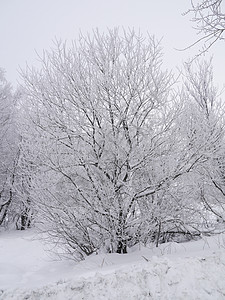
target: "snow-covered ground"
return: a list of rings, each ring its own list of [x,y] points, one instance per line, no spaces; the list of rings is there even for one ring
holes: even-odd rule
[[[65,300],[69,299],[84,300],[115,300],[135,300],[141,299],[174,300],[178,299],[185,300],[210,299],[214,300],[225,299],[225,235],[221,234],[213,237],[206,237],[199,241],[180,244],[172,243],[165,244],[156,249],[152,247],[146,248],[136,246],[128,255],[110,254],[104,254],[94,255],[79,263],[71,261],[53,261],[48,252],[44,251],[44,247],[40,240],[35,239],[35,229],[25,231],[0,232],[0,300],[11,299],[17,300],[28,299],[44,299]]]

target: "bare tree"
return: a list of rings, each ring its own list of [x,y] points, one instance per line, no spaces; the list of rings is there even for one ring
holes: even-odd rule
[[[200,54],[206,52],[216,41],[220,40],[224,40],[225,23],[224,2],[223,0],[203,0],[199,2],[193,0],[191,2],[192,8],[187,12],[194,15],[191,21],[195,23],[195,28],[200,36],[197,40],[192,46],[199,43],[203,42],[203,48]]]
[[[4,72],[0,69],[0,153],[1,157],[0,166],[0,226],[7,222],[14,197],[14,193],[13,188],[15,181],[15,171],[17,164],[17,152],[18,148],[15,147],[16,137],[13,126],[13,121],[14,113],[13,109],[14,107],[12,91],[10,84],[6,80],[4,76]]]
[[[104,34],[94,31],[92,35],[80,36],[79,41],[68,48],[65,43],[57,42],[53,51],[44,53],[41,70],[29,69],[24,73],[25,87],[28,99],[26,105],[26,114],[30,114],[30,122],[22,144],[24,159],[31,170],[30,191],[30,198],[37,206],[39,222],[50,238],[66,253],[77,259],[82,259],[93,252],[103,248],[109,252],[126,253],[127,247],[139,242],[155,241],[157,245],[165,239],[165,235],[179,230],[184,232],[193,219],[188,208],[193,207],[200,216],[200,207],[189,202],[179,190],[185,191],[185,180],[199,165],[203,165],[209,158],[205,153],[208,144],[212,151],[213,135],[208,132],[209,141],[200,147],[203,133],[199,131],[197,142],[194,136],[189,139],[185,134],[190,118],[185,116],[187,106],[183,106],[185,94],[180,97],[173,89],[174,80],[169,72],[162,70],[162,56],[160,46],[152,36],[145,38],[134,31],[120,33],[117,28]]]
[[[25,191],[22,181],[23,175],[21,171],[21,150],[19,146],[21,137],[18,127],[18,115],[17,102],[20,97],[20,93],[18,92],[13,93],[10,85],[6,80],[4,76],[4,72],[0,70],[0,159],[0,226],[9,227],[15,227],[18,229],[25,229],[29,224],[27,216],[26,218],[28,207],[24,191]]]
[[[186,115],[184,124],[186,129],[184,134],[187,145],[190,147],[189,156],[197,152],[201,153],[202,158],[192,171],[186,178],[187,186],[189,185],[188,193],[189,198],[193,198],[193,203],[196,202],[198,207],[201,207],[201,219],[204,227],[214,224],[216,219],[221,222],[225,221],[224,174],[224,157],[225,153],[224,142],[224,131],[225,121],[224,116],[225,108],[223,102],[220,98],[220,94],[218,90],[213,84],[213,75],[211,62],[204,62],[196,60],[194,65],[186,65],[185,82],[185,87],[183,96],[186,102]]]
[[[82,36],[78,44],[74,43],[69,51],[64,43],[57,43],[56,48],[52,53],[45,52],[41,71],[29,70],[24,76],[30,101],[31,118],[35,126],[37,140],[32,135],[31,140],[27,145],[34,156],[39,172],[36,177],[36,186],[33,193],[42,215],[48,224],[48,231],[58,242],[62,240],[63,246],[67,245],[70,251],[78,251],[80,255],[89,254],[105,245],[108,251],[123,253],[127,251],[127,245],[140,241],[140,234],[145,225],[140,217],[143,201],[152,201],[152,195],[170,183],[177,174],[177,170],[168,169],[165,173],[161,171],[175,145],[175,141],[172,132],[175,117],[178,110],[175,104],[176,96],[171,94],[173,81],[170,73],[161,70],[161,51],[159,45],[153,37],[144,38],[133,31],[120,35],[116,28],[103,35],[96,31],[90,36]]]

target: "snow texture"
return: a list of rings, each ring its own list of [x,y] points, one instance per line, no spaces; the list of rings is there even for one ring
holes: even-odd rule
[[[35,232],[31,230],[26,232],[19,232],[1,233],[0,238],[0,300],[36,299],[42,299],[63,300],[61,299],[88,300],[139,299],[169,299],[195,300],[220,299],[225,299],[225,235],[219,235],[205,238],[199,241],[180,244],[170,243],[162,245],[158,248],[148,247],[137,247],[132,249],[128,255],[106,254],[92,255],[84,261],[77,263],[70,261],[53,261],[44,250],[41,241],[33,239]]]

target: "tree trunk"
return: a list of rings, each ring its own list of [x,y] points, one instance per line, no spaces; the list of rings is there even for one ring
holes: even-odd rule
[[[13,193],[12,194],[12,190],[10,187],[9,194],[9,199],[5,204],[1,206],[0,213],[3,210],[4,211],[0,219],[0,226],[2,225],[7,215],[9,207],[12,201]],[[14,176],[13,177],[14,179]]]
[[[20,230],[24,230],[28,228],[30,228],[31,224],[31,219],[32,217],[30,205],[31,202],[29,198],[28,198],[23,212],[21,213],[20,222],[21,220],[21,225]]]
[[[119,215],[119,220],[118,229],[116,236],[117,234],[117,248],[116,252],[120,254],[124,254],[127,253],[127,241],[123,238],[125,231],[125,218],[123,214],[123,210],[121,209],[120,208]]]
[[[127,252],[127,242],[124,240],[120,240],[122,241],[118,241],[117,247],[117,251],[116,252],[120,254],[126,254]]]

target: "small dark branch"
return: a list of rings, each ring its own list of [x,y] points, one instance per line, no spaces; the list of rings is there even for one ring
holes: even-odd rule
[[[156,246],[157,248],[159,245],[159,241],[161,233],[161,223],[160,220],[158,225],[159,227],[157,235]]]
[[[224,197],[225,195],[225,194],[221,187],[215,182],[216,181],[211,178],[214,185],[222,194]]]
[[[149,262],[149,259],[148,259],[144,256],[141,257],[147,262]]]

